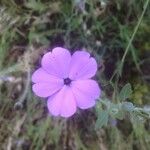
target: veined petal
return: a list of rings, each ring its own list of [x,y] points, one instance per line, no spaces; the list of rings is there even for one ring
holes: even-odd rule
[[[76,104],[74,96],[70,87],[66,86],[64,86],[63,89],[62,89],[57,93],[49,98],[47,104],[49,110],[52,115],[57,116],[59,115],[63,117],[69,117],[73,115],[76,111]]]
[[[62,78],[64,78],[68,77],[69,71],[69,65],[71,60],[71,56],[70,52],[66,49],[59,47],[57,47],[53,49],[52,52],[49,52],[44,55],[42,59],[42,66],[46,71],[52,75]]]
[[[93,80],[87,79],[89,80],[81,80],[73,81],[71,85],[72,90],[76,101],[78,107],[82,109],[86,109],[91,107],[95,105],[95,101],[100,95],[100,89],[97,83]]]
[[[40,83],[35,83],[32,87],[33,92],[38,96],[41,97],[48,97],[59,91],[63,86],[63,83],[59,82],[42,82]]]
[[[63,83],[63,79],[61,79],[55,76],[51,75],[44,70],[43,68],[40,68],[38,69],[33,73],[32,78],[32,82],[37,83],[42,83],[40,82],[44,83],[42,82],[46,83],[44,82],[58,83]]]
[[[90,57],[90,54],[87,52],[82,51],[79,51],[75,52],[72,56],[71,62],[70,64],[70,68],[69,77],[74,80],[79,79],[88,79],[95,75],[95,74],[97,70],[97,64],[94,58]]]

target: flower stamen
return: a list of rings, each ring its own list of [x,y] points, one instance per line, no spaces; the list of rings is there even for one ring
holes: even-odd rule
[[[64,81],[65,86],[66,85],[70,85],[70,84],[72,80],[69,78],[65,78]]]

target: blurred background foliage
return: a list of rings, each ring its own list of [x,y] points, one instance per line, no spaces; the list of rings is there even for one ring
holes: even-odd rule
[[[150,9],[149,0],[0,0],[0,150],[60,150],[133,150],[148,150],[150,146],[150,125],[149,118],[135,117],[137,109],[133,104],[142,108],[146,111],[150,111],[150,85],[150,37]],[[80,110],[72,117],[68,119],[54,118],[48,115],[45,101],[34,96],[30,87],[30,75],[40,64],[41,58],[46,51],[56,46],[61,46],[69,49],[73,51],[80,49],[86,49],[97,59],[99,70],[97,73],[96,79],[99,83],[103,91],[101,101],[97,103],[97,107],[87,110]],[[121,74],[119,74],[119,64],[123,64]],[[131,39],[136,27],[138,27],[133,39]],[[123,62],[121,61],[124,55],[126,56]],[[125,100],[121,106],[120,102]],[[124,54],[128,50],[126,55]]]

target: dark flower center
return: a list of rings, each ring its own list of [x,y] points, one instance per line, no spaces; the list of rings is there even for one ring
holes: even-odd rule
[[[70,85],[70,84],[72,80],[69,78],[65,78],[64,81],[65,86],[66,85]]]

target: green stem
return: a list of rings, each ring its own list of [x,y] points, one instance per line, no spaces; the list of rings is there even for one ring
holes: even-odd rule
[[[135,36],[142,21],[144,15],[148,6],[149,2],[149,0],[147,0],[145,3],[143,11],[141,15],[135,28],[134,27],[134,31],[128,44],[125,50],[125,52],[121,60],[121,66],[120,64],[121,69],[118,70],[121,70],[121,71],[120,75],[122,72],[122,68],[127,54],[131,45],[133,40]]]

